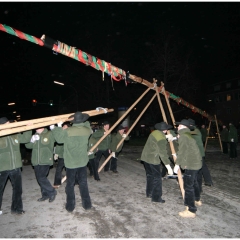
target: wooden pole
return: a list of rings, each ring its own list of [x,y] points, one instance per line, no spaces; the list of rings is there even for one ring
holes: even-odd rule
[[[129,129],[127,133],[126,132],[126,136],[128,136],[133,128],[134,128],[137,123],[147,109],[152,102],[156,96],[156,94],[154,94],[154,95],[146,106],[135,121]],[[104,162],[99,169],[98,171],[99,173],[102,169],[110,159],[111,157],[109,156]],[[125,139],[126,138],[122,138],[118,144],[116,149],[118,149],[118,147],[122,144]],[[112,156],[112,152],[110,155]]]
[[[217,132],[219,140],[221,151],[223,151],[222,146],[221,137],[219,131],[218,123],[216,115],[214,115],[217,129]]]
[[[131,106],[118,120],[106,133],[106,134],[103,135],[99,140],[89,151],[89,152],[93,152],[94,149],[97,148],[97,147],[105,137],[107,137],[111,132],[125,117],[135,106],[144,96],[151,88],[149,88],[132,104]]]
[[[156,87],[156,91],[160,108],[163,118],[163,120],[168,124],[166,116],[161,100],[158,89]],[[172,111],[172,110],[167,97],[166,94],[164,86],[162,82],[161,82],[163,94],[164,94],[167,104],[172,120],[172,121],[174,125],[175,121]],[[178,174],[177,172],[179,184],[183,199],[184,199],[184,195],[185,193],[183,185],[183,181],[181,171],[179,167],[178,172]],[[176,154],[175,149],[173,143],[173,142],[169,141],[171,151],[173,156],[174,162],[176,162]],[[170,134],[170,132],[168,129],[167,133]],[[154,78],[154,82],[156,83],[157,82]]]
[[[205,152],[206,151],[207,141],[208,143],[209,134],[211,125],[211,121],[210,119],[209,124],[207,132],[207,135],[204,148],[205,148]]]
[[[74,114],[74,113],[70,114],[67,114],[50,117],[43,118],[30,120],[13,123],[5,124],[0,125],[0,136],[9,135],[11,134],[39,128],[55,124],[60,122],[60,121],[64,122],[73,120],[73,118],[69,118],[70,116]],[[100,111],[96,110],[86,111],[82,113],[86,113],[90,116],[93,116],[101,114],[108,112],[112,112],[115,110],[113,109],[101,109]],[[28,124],[31,123],[33,124],[31,125],[27,126],[23,126]]]

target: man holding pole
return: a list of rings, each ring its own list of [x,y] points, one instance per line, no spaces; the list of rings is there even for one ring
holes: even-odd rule
[[[57,165],[54,179],[54,183],[53,187],[56,188],[60,187],[62,178],[62,170],[64,167],[64,157],[63,159],[64,148],[63,144],[58,144],[57,142],[55,149],[54,160],[58,160],[58,164]],[[66,122],[62,124],[62,129],[66,129],[71,126],[70,123]]]
[[[163,203],[166,201],[162,199],[162,180],[160,166],[162,160],[168,170],[168,175],[174,175],[171,166],[170,168],[170,163],[167,152],[167,145],[168,143],[166,139],[166,133],[168,129],[173,127],[164,122],[155,124],[155,130],[150,134],[144,147],[142,152],[141,159],[144,163],[146,174],[146,196],[152,200],[152,202],[156,202]]]
[[[192,136],[196,142],[201,154],[202,158],[202,168],[199,170],[198,175],[198,179],[199,189],[201,193],[202,191],[202,176],[204,179],[205,185],[208,186],[212,186],[213,184],[211,176],[208,168],[205,162],[205,151],[202,140],[202,136],[200,130],[196,127],[195,120],[189,118],[188,121],[190,122],[190,126],[191,126],[193,130],[189,132],[193,135]]]
[[[89,115],[81,112],[76,112],[73,116],[74,118],[71,122],[74,124],[70,127],[64,130],[60,127],[55,128],[52,124],[50,128],[57,142],[64,144],[64,161],[66,169],[67,184],[65,189],[67,197],[66,210],[71,213],[75,208],[75,191],[74,193],[75,178],[77,178],[79,186],[80,193],[82,201],[82,207],[86,210],[91,208],[92,206],[88,188],[87,177],[87,164],[89,160],[88,155],[88,139],[92,132],[89,121],[85,121],[89,118]],[[58,126],[62,124],[59,122]]]
[[[184,197],[184,205],[186,206],[186,210],[178,213],[180,216],[186,218],[195,218],[197,209],[195,205],[196,203],[199,207],[201,205],[200,196],[200,192],[198,184],[197,177],[198,172],[202,167],[202,159],[200,151],[195,141],[191,135],[190,130],[192,128],[189,121],[184,118],[181,122],[177,122],[174,124],[178,125],[178,131],[179,135],[178,139],[179,145],[179,150],[177,154],[177,158],[175,163],[174,172],[177,173],[180,166],[184,171],[184,188],[185,192]]]
[[[22,196],[22,182],[21,171],[22,163],[20,151],[20,143],[26,143],[30,141],[31,137],[31,131],[27,131],[22,134],[21,133],[0,137],[0,216],[2,213],[1,207],[2,203],[2,198],[5,185],[9,176],[13,188],[12,192],[12,196],[11,213],[19,215],[26,213],[23,209]],[[0,120],[0,124],[9,124],[9,120],[5,117],[1,117]]]
[[[32,149],[32,153],[31,160],[35,172],[36,178],[40,186],[41,190],[42,197],[37,200],[39,202],[45,201],[45,200],[49,199],[49,203],[54,201],[57,194],[56,190],[55,189],[51,184],[47,177],[50,168],[53,164],[53,149],[55,140],[51,131],[50,130],[49,132],[47,128],[38,128],[40,129],[36,129],[36,133],[32,136],[31,141],[25,145],[27,149]]]
[[[113,155],[111,159],[111,166],[110,170],[114,173],[118,173],[117,168],[117,158],[119,154],[122,149],[123,145],[123,142],[117,149],[117,147],[119,143],[122,139],[123,137],[126,141],[129,140],[129,136],[126,136],[126,134],[124,134],[125,128],[121,125],[117,127],[117,133],[112,135],[111,150]]]
[[[98,146],[98,149],[96,153],[95,162],[95,167],[97,170],[99,166],[99,162],[103,154],[106,160],[109,156],[111,152],[110,150],[111,138],[111,134],[108,135],[108,136],[104,138]],[[110,125],[108,121],[104,121],[102,125],[104,127],[93,133],[91,137],[98,141],[101,138],[106,134],[109,129]],[[104,165],[104,170],[105,172],[109,171],[110,166],[110,162],[109,160],[105,166]],[[100,180],[99,176],[95,176],[98,178],[94,180]]]

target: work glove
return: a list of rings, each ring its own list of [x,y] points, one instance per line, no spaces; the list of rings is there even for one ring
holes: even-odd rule
[[[30,141],[32,143],[33,143],[38,140],[40,139],[39,135],[33,135]]]
[[[62,121],[57,124],[59,126],[57,127],[62,127],[63,122]]]
[[[177,173],[179,169],[179,165],[175,165],[174,167],[174,171],[173,169],[174,173],[178,174]]]
[[[125,138],[128,136],[126,134],[122,134],[122,137]]]
[[[55,125],[50,125],[50,129],[53,130],[55,127]]]
[[[114,157],[115,159],[116,155],[115,157],[115,152],[112,152],[112,157]]]
[[[168,164],[164,166],[166,167],[168,171],[168,175],[173,175],[173,171],[170,165]]]
[[[58,158],[58,154],[54,154],[54,160],[57,160]]]
[[[232,137],[231,142],[234,142],[234,139]]]
[[[168,134],[167,133],[166,138],[169,142],[176,140],[177,140],[177,137],[173,137],[173,135],[172,134]]]

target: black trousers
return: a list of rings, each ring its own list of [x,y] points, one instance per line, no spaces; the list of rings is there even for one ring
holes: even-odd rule
[[[144,162],[143,161],[146,173],[146,196],[151,198],[153,202],[160,202],[162,199],[162,180],[161,175],[160,164],[156,165],[151,164]]]
[[[81,167],[72,169],[66,168],[67,183],[66,186],[65,190],[66,194],[66,202],[67,200],[66,206],[66,210],[70,212],[74,210],[75,206],[75,194],[74,190],[75,180],[77,178],[79,186],[79,189],[82,201],[82,207],[85,209],[90,209],[92,205],[89,193],[87,179],[87,167],[85,166],[86,167]]]
[[[35,172],[36,178],[39,184],[41,189],[42,197],[50,197],[56,194],[56,190],[53,187],[49,181],[47,177],[50,167],[49,165],[37,165],[33,167]]]
[[[224,154],[228,154],[228,142],[222,142],[223,152]]]
[[[54,181],[54,185],[61,185],[62,175],[62,170],[64,166],[64,159],[62,158],[58,158],[58,164],[56,168],[55,176]]]
[[[113,156],[111,159],[111,165],[110,170],[112,171],[116,171],[117,169],[117,158],[119,154],[119,152],[115,152],[115,159]]]
[[[207,184],[213,185],[211,184],[213,184],[209,169],[208,168],[205,162],[205,157],[202,157],[202,168],[198,171],[197,178],[198,183],[200,191],[201,193],[202,191],[202,177],[204,178],[204,182]]]
[[[22,194],[22,183],[21,172],[20,168],[16,168],[18,169],[9,170],[0,172],[0,208],[1,210],[2,203],[2,199],[3,193],[5,186],[6,182],[9,176],[12,186],[12,198],[11,211],[14,212],[19,212],[23,211]]]
[[[99,162],[103,154],[106,160],[107,159],[109,155],[109,151],[108,149],[106,150],[99,150],[96,152],[95,159],[95,165],[97,166],[95,166],[98,170],[99,164]],[[111,158],[104,167],[104,171],[108,171],[110,167],[110,164]]]
[[[89,160],[92,170],[93,175],[95,180],[100,180],[98,172],[99,162],[97,162],[95,158],[91,158],[93,159],[89,159]]]
[[[233,142],[230,142],[230,158],[237,158],[237,143]]]
[[[199,187],[197,179],[197,175],[199,170],[191,170],[185,169],[184,176],[184,191],[185,189],[184,204],[186,206],[188,206],[190,212],[196,213],[197,209],[195,205],[195,201],[199,201],[200,199],[200,194]]]

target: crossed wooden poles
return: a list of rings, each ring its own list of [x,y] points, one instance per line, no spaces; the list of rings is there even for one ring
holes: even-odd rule
[[[163,118],[163,119],[167,124],[167,119],[165,113],[161,100],[158,89],[156,84],[157,80],[154,79],[154,87],[152,88],[147,88],[145,92],[139,97],[123,115],[118,120],[98,141],[89,151],[89,152],[93,152],[94,149],[96,149],[103,139],[107,137],[111,132],[128,114],[136,105],[146,94],[150,89],[155,89],[156,92],[142,111],[138,117],[129,129],[127,133],[126,134],[127,137],[145,112],[156,96],[157,96]],[[172,120],[173,124],[175,121],[169,101],[168,97],[167,97],[163,83],[161,83],[162,86],[161,90],[165,97],[167,104]],[[180,188],[182,195],[183,199],[184,198],[184,194],[183,181],[182,176],[180,168],[178,171],[178,179]],[[170,142],[170,146],[174,161],[176,161],[176,153],[172,142]],[[112,152],[107,159],[106,159],[98,170],[99,173],[111,158],[112,156]],[[122,138],[117,147],[117,148],[122,144],[125,139],[126,138]],[[168,130],[168,134],[170,133]]]

